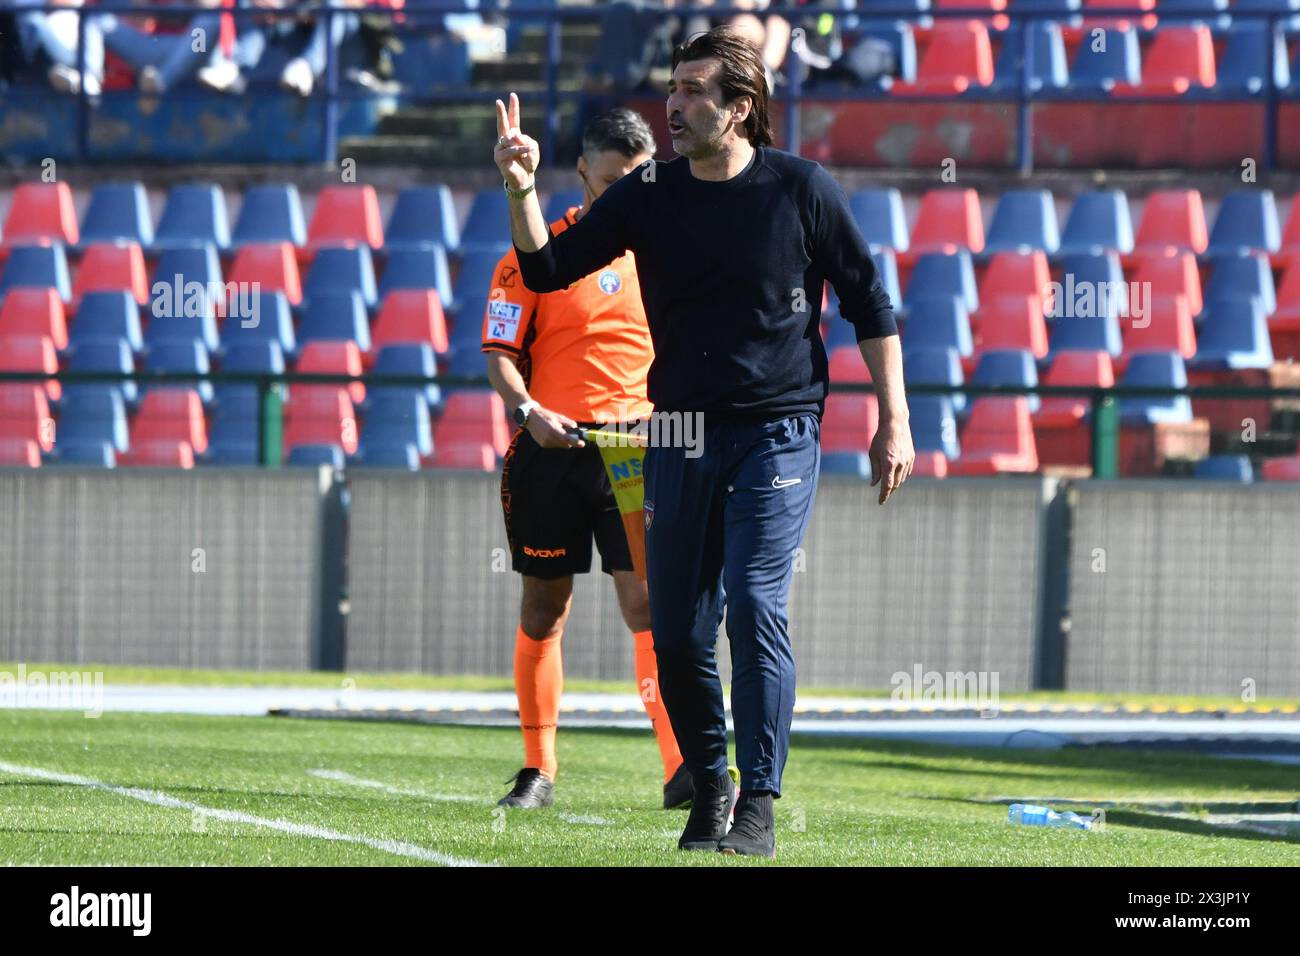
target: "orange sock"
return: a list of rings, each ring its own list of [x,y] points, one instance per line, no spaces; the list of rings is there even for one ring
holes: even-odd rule
[[[665,781],[671,778],[683,761],[666,709],[659,693],[657,661],[654,653],[652,631],[634,632],[635,668],[638,690],[652,725],[661,754],[664,767]]]
[[[560,634],[544,640],[534,640],[519,627],[517,631],[514,660],[515,683],[525,747],[525,766],[536,768],[554,781],[558,770],[555,742],[563,680]]]

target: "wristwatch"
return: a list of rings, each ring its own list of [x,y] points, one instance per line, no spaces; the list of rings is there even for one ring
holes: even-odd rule
[[[529,399],[514,410],[513,415],[514,420],[519,426],[524,427],[532,410],[539,407],[539,403]]]
[[[525,197],[535,189],[535,177],[533,182],[523,189],[516,189],[511,186],[509,181],[503,180],[503,188],[508,197],[514,199],[521,199]]]

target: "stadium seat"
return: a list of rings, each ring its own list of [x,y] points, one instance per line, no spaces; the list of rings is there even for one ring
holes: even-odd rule
[[[508,200],[500,186],[481,190],[475,195],[460,238],[459,250],[462,255],[474,252],[495,252],[498,257],[512,245]]]
[[[984,244],[983,252],[987,254],[1009,251],[1019,252],[1033,250],[1040,250],[1051,256],[1057,252],[1060,240],[1054,200],[1050,192],[1044,189],[1027,189],[1005,191],[999,199]]]
[[[1272,271],[1267,256],[1262,253],[1236,253],[1230,252],[1213,256],[1211,263],[1211,274],[1203,294],[1205,301],[1210,302],[1219,299],[1244,298],[1258,298],[1265,314],[1270,316],[1277,308],[1277,300]]]
[[[183,299],[189,298],[196,290],[192,286],[197,283],[205,292],[211,292],[214,285],[220,287],[223,283],[222,269],[216,246],[212,242],[165,248],[159,255],[153,277],[151,292],[157,293],[160,284],[171,287],[180,286],[179,296]]]
[[[323,385],[298,385],[292,389],[290,399],[285,406],[284,447],[286,451],[303,444],[337,444],[349,455],[355,454],[358,446],[358,433],[354,407],[346,388]]]
[[[1222,198],[1213,228],[1209,236],[1207,250],[1211,255],[1236,254],[1251,252],[1276,252],[1280,247],[1281,241],[1278,211],[1272,190],[1264,189],[1244,189],[1227,192]]]
[[[979,289],[979,300],[986,303],[1001,296],[1033,296],[1042,303],[1050,285],[1051,275],[1046,256],[1041,250],[1020,252],[999,252],[992,258]]]
[[[226,250],[231,243],[226,203],[220,186],[210,183],[179,184],[170,189],[155,235],[154,244],[160,249],[197,244],[212,244],[219,250]]]
[[[1139,289],[1149,288],[1152,300],[1164,297],[1181,296],[1186,298],[1192,315],[1200,314],[1204,303],[1199,270],[1195,257],[1189,251],[1166,255],[1153,255],[1142,259],[1133,275],[1133,279]]]
[[[496,471],[498,455],[491,444],[472,440],[449,442],[444,440],[436,445],[431,467],[437,469],[451,469],[481,471],[491,473]],[[403,467],[397,460],[387,464],[386,467]],[[407,446],[411,453],[415,453],[414,446]],[[382,459],[376,459],[375,467]]]
[[[371,373],[377,376],[412,376],[432,378],[438,374],[437,359],[432,348],[426,343],[388,344],[377,351]],[[442,402],[441,390],[437,384],[422,385],[375,385],[370,392],[375,398],[395,395],[420,394],[432,408],[438,408]]]
[[[92,338],[84,342],[79,342],[71,352],[68,363],[68,371],[79,372],[111,372],[130,373],[135,371],[133,351],[127,339]],[[138,396],[138,388],[135,381],[124,378],[118,386],[127,404],[134,404]],[[88,386],[74,383],[68,386],[69,393]],[[97,382],[96,386],[104,384]]]
[[[180,315],[152,314],[145,330],[144,339],[146,349],[151,349],[164,343],[179,343],[198,342],[209,352],[216,351],[220,345],[214,303],[203,295],[188,301]],[[164,300],[155,300],[155,309]]]
[[[1141,60],[1140,45],[1137,30],[1126,28],[1105,28],[1101,34],[1086,34],[1078,47],[1070,70],[1069,83],[1070,90],[1095,93],[1109,93],[1117,86],[1138,86],[1141,81]]]
[[[1164,26],[1158,30],[1143,59],[1141,81],[1138,85],[1116,84],[1112,91],[1113,96],[1170,97],[1209,90],[1216,85],[1216,66],[1213,39],[1209,27],[1203,23],[1183,26]]]
[[[1110,28],[1135,28],[1140,27],[1146,31],[1156,28],[1157,18],[1155,14],[1156,0],[1084,0],[1085,28],[1100,26]],[[1105,16],[1103,11],[1110,9],[1153,11],[1140,17],[1136,21],[1124,16]]]
[[[355,341],[325,340],[308,340],[304,338],[295,371],[301,373],[324,373],[360,376],[363,372],[361,356]],[[364,382],[356,381],[346,386],[355,405],[364,401],[366,392]]]
[[[850,345],[842,345],[831,350],[828,357],[829,376],[832,383],[871,383],[870,372],[866,365],[859,348],[856,344]]]
[[[445,409],[436,426],[434,435],[435,457],[440,446],[450,446],[458,443],[485,444],[492,448],[496,456],[503,456],[509,447],[510,435],[504,405],[499,395],[490,389],[458,390],[447,397]]]
[[[68,346],[68,333],[63,303],[54,288],[15,288],[6,295],[0,308],[0,338],[47,337],[60,352]]]
[[[281,291],[262,291],[257,296],[241,295],[232,299],[221,328],[221,344],[223,349],[227,350],[242,342],[275,341],[286,356],[295,356],[297,348],[292,318],[288,300]]]
[[[971,385],[992,386],[1034,386],[1038,384],[1037,366],[1032,354],[1023,350],[991,350],[981,355],[970,381]],[[1039,409],[1041,398],[1036,395],[1027,395],[1026,399],[1031,413]]]
[[[1291,78],[1287,55],[1285,37],[1279,32],[1275,35],[1264,22],[1252,22],[1241,20],[1229,32],[1217,73],[1217,81],[1213,91],[1216,97],[1238,98],[1264,95],[1267,89],[1269,47],[1273,46],[1273,83],[1276,90],[1285,90],[1290,84]]]
[[[354,291],[326,293],[314,295],[304,310],[303,318],[298,331],[298,341],[303,344],[312,341],[352,341],[361,352],[369,352],[371,348],[369,325],[365,305],[359,292]]]
[[[61,458],[66,447],[70,445],[96,445],[107,442],[117,453],[126,451],[129,444],[128,420],[120,389],[113,386],[86,384],[70,390],[64,400],[57,431],[57,448]]]
[[[10,249],[3,273],[0,277],[0,296],[4,296],[12,288],[54,288],[65,303],[71,300],[71,286],[66,256],[62,245],[47,246],[20,246]]]
[[[1034,12],[1055,13],[1064,18],[1076,13],[1082,8],[1082,0],[1010,0],[1009,9],[1013,12]]]
[[[1147,197],[1136,237],[1134,250],[1138,253],[1154,253],[1160,255],[1186,251],[1198,254],[1204,253],[1208,246],[1208,233],[1201,195],[1197,189],[1182,190],[1165,190],[1153,192]]]
[[[35,441],[0,437],[0,467],[25,467],[36,468],[41,467],[42,462],[40,447]]]
[[[254,465],[259,462],[260,452],[258,441],[259,434],[256,395],[254,391],[251,402],[221,401],[214,410],[209,436],[209,447],[206,459],[209,463],[225,465]],[[223,386],[223,394],[227,394],[231,386]]]
[[[1187,376],[1183,358],[1175,352],[1141,353],[1133,356],[1121,380],[1122,385],[1187,388]],[[1120,417],[1123,424],[1148,425],[1162,423],[1186,423],[1193,419],[1190,399],[1185,395],[1173,395],[1168,397],[1130,397],[1120,399]]]
[[[378,300],[372,257],[368,246],[346,247],[331,247],[321,248],[316,252],[304,283],[303,294],[304,301],[310,302],[313,296],[332,293],[360,292],[367,310],[376,305]]]
[[[949,469],[948,458],[940,451],[917,451],[915,456],[912,475],[918,477],[944,478],[948,475]]]
[[[824,452],[821,457],[820,475],[835,475],[861,479],[870,482],[872,475],[869,453],[848,451]]]
[[[95,187],[80,230],[80,243],[87,245],[102,243],[134,242],[142,247],[152,247],[154,236],[147,195],[142,182],[126,183],[106,183]]]
[[[907,258],[910,263],[925,253],[955,253],[959,250],[977,254],[983,250],[985,238],[978,194],[974,189],[936,189],[925,192],[912,233]]]
[[[232,286],[247,288],[257,283],[262,292],[276,291],[283,292],[291,305],[297,305],[303,300],[303,292],[298,264],[294,248],[288,242],[246,244],[237,253],[229,274],[229,280]]]
[[[1268,370],[1273,364],[1274,359],[1265,312],[1260,302],[1253,298],[1214,299],[1208,304],[1197,338],[1197,350],[1188,368],[1219,370],[1257,369]]]
[[[448,335],[445,317],[437,292],[433,290],[398,289],[386,295],[371,329],[372,348],[377,351],[388,345],[408,343],[415,344],[422,343],[430,345],[437,354],[446,354],[449,349]]]
[[[241,341],[225,350],[222,356],[221,369],[224,373],[240,373],[278,375],[287,370],[284,354],[277,340],[265,340]],[[220,383],[216,386],[214,400],[218,408],[229,408],[229,399],[242,406],[248,405],[251,394],[251,415],[257,415],[257,394],[255,385],[242,383]]]
[[[131,467],[154,467],[190,469],[195,468],[195,449],[189,443],[182,441],[149,441],[134,443],[131,448],[120,460],[120,464]]]
[[[950,348],[937,349],[922,349],[909,351],[904,354],[904,377],[907,385],[964,385],[964,372],[957,350]],[[965,411],[967,400],[963,392],[955,391],[947,394],[954,413],[961,414]]]
[[[891,92],[896,96],[958,94],[974,89],[991,86],[994,76],[994,66],[988,30],[985,24],[976,20],[945,20],[935,23],[931,31],[929,44],[921,58],[915,82],[894,82]]]
[[[76,275],[73,290],[73,300],[78,300],[88,292],[99,291],[124,290],[131,292],[136,302],[141,305],[149,303],[149,292],[143,252],[138,244],[132,242],[124,244],[97,244],[86,248]]]
[[[52,450],[57,430],[50,414],[49,401],[45,392],[39,385],[28,382],[0,382],[0,439],[33,442],[43,451]]]
[[[117,464],[117,453],[111,444],[104,442],[81,443],[77,442],[68,443],[61,441],[57,449],[57,462],[64,465],[75,466],[86,466],[104,468],[115,468]]]
[[[1061,255],[1116,252],[1122,255],[1131,252],[1135,246],[1127,195],[1120,190],[1085,191],[1077,197],[1067,218],[1059,249]]]
[[[1003,473],[1025,473],[1037,471],[1039,463],[1028,401],[1024,396],[1005,397],[989,396],[974,400],[968,421],[961,433],[962,455],[948,466],[952,475],[987,475]]]
[[[1229,481],[1247,484],[1251,484],[1255,478],[1249,457],[1242,455],[1214,455],[1197,461],[1193,473],[1195,478],[1207,480]]]
[[[332,444],[323,444],[319,445],[306,444],[293,447],[289,452],[286,463],[290,467],[312,467],[329,466],[340,470],[346,468],[346,457],[343,450],[340,446]]]
[[[386,230],[386,248],[390,251],[437,243],[449,252],[456,252],[459,246],[459,230],[451,191],[444,184],[428,187],[409,187],[401,191],[396,198]]]
[[[1036,358],[1044,358],[1048,352],[1048,338],[1041,297],[1033,295],[1000,296],[984,304],[978,316],[974,345],[976,354],[994,350],[1024,350]]]
[[[163,341],[148,349],[145,360],[145,370],[152,372],[175,373],[208,373],[211,369],[209,353],[200,341],[191,339],[187,341]],[[193,392],[205,404],[212,402],[214,392],[210,380],[205,378],[194,380],[174,380],[160,386],[150,386],[142,402],[154,391],[166,390]]]
[[[968,314],[960,298],[953,296],[921,298],[912,305],[902,332],[903,351],[926,350],[952,348],[962,357],[973,355],[973,338]]]
[[[1273,458],[1265,459],[1261,464],[1261,477],[1267,481],[1300,481],[1300,455],[1291,457]]]
[[[550,195],[545,208],[544,217],[548,224],[562,219],[570,208],[583,206],[585,198],[583,191],[579,189],[572,189],[568,190],[560,190]]]
[[[286,242],[294,246],[303,246],[307,239],[301,202],[297,188],[293,183],[251,186],[245,193],[233,237],[233,246],[240,247],[252,243],[264,244]]]
[[[1104,351],[1081,351],[1069,350],[1055,355],[1042,379],[1042,385],[1059,387],[1072,386],[1102,387],[1107,388],[1114,386],[1114,373],[1110,355]],[[1090,410],[1090,398],[1082,394],[1078,396],[1043,396],[1038,410],[1033,416],[1035,426],[1073,426],[1085,420]]]
[[[901,192],[894,188],[867,188],[855,191],[849,198],[850,208],[856,223],[872,250],[890,249],[900,253],[908,250],[909,238]]]
[[[1045,89],[1053,90],[1062,89],[1068,85],[1069,77],[1066,49],[1060,25],[1049,21],[1030,21],[1027,25],[1029,35],[1034,46],[1031,63],[1030,89],[1036,93]],[[1001,93],[1019,93],[1024,69],[1023,47],[1026,25],[1013,24],[1009,30],[1003,31],[1000,50],[995,66],[992,89]]]
[[[368,458],[372,452],[384,446],[403,446],[413,443],[421,455],[428,456],[434,452],[429,406],[422,396],[408,393],[403,395],[386,394],[373,400],[367,409],[361,435],[360,454]]]
[[[57,373],[60,368],[54,343],[47,337],[0,338],[0,372]],[[62,394],[62,388],[58,379],[45,379],[42,386],[51,400],[58,401]],[[33,385],[42,385],[41,379],[32,379]]]
[[[419,471],[421,462],[419,453],[414,444],[408,444],[402,446],[390,445],[381,445],[358,454],[353,461],[355,465],[362,468],[393,469],[408,471]],[[483,445],[480,450],[477,461],[472,466],[476,471],[496,471],[496,454],[489,446]],[[467,467],[454,460],[440,466],[451,468]],[[451,450],[445,458],[464,453],[461,448]],[[435,460],[434,467],[440,467]]]
[[[5,246],[41,245],[48,244],[74,246],[79,243],[79,232],[70,186],[65,182],[44,183],[21,183],[14,190],[3,230]]]
[[[1103,352],[1116,359],[1123,353],[1123,341],[1117,314],[1112,311],[1097,315],[1083,315],[1061,316],[1054,319],[1050,334],[1050,354],[1054,356],[1069,352]]]
[[[949,396],[930,394],[909,395],[910,424],[915,447],[918,452],[940,452],[949,460],[957,458],[960,453],[959,435],[956,416]]]
[[[140,321],[139,308],[129,293],[124,291],[88,293],[81,301],[69,331],[69,346],[73,349],[93,339],[125,339],[133,352],[143,351],[143,340]]]
[[[389,254],[379,286],[379,299],[383,299],[391,292],[397,290],[435,290],[444,301],[449,301],[453,292],[447,258],[444,248],[435,244],[407,249],[395,250]]]
[[[1154,294],[1149,303],[1149,315],[1140,317],[1132,315],[1123,323],[1124,359],[1141,352],[1175,352],[1185,359],[1191,359],[1197,352],[1197,338],[1192,318],[1193,313],[1185,296]]]
[[[202,399],[195,388],[169,386],[151,388],[144,397],[131,428],[132,449],[153,443],[161,444],[174,442],[186,444],[200,454],[207,449],[207,430]]]
[[[883,287],[895,309],[901,311],[903,307],[903,300],[899,278],[899,272],[894,249],[882,248],[871,254]],[[838,314],[838,302],[836,308]]]
[[[928,8],[929,0],[909,0],[902,4],[891,4],[891,18],[860,16],[856,45],[844,55],[850,62],[863,58],[871,63],[872,69],[878,70],[883,66],[892,66],[892,70],[867,81],[866,88],[878,91],[888,91],[897,82],[915,83],[917,78],[917,48],[913,23],[900,19],[891,19],[912,11],[923,15]],[[915,26],[929,28],[931,17],[919,16]]]
[[[317,195],[316,204],[307,231],[307,246],[315,248],[331,245],[361,244],[377,250],[384,247],[384,238],[378,198],[373,186],[356,184],[328,186],[321,189]]]
[[[918,259],[910,277],[904,296],[904,302],[909,311],[915,307],[915,302],[921,298],[958,296],[968,312],[978,311],[979,298],[971,255],[965,250],[948,253],[926,253]]]
[[[878,401],[874,394],[833,392],[827,396],[822,422],[821,437],[823,452],[868,452],[872,441],[879,424]]]

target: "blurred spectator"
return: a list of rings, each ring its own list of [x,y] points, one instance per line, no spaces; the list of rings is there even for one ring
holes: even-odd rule
[[[21,9],[41,3],[45,0],[15,0],[15,14],[21,53],[27,65],[45,75],[53,87],[64,92],[78,92],[82,84],[82,73],[78,66],[78,22],[82,0],[50,0],[69,9],[47,12]],[[101,92],[104,68],[104,38],[99,26],[99,17],[88,16],[85,31],[85,87],[88,94],[97,95]]]
[[[133,18],[99,14],[94,18],[102,32],[104,48],[120,58],[135,71],[142,93],[159,94],[192,79],[207,87],[222,91],[238,92],[241,88],[238,71],[229,59],[236,42],[237,31],[234,18],[221,10],[234,6],[234,0],[197,0],[198,4],[212,9],[190,18],[179,31],[163,23],[154,23],[152,30],[132,22]],[[161,12],[151,9],[150,15]]]

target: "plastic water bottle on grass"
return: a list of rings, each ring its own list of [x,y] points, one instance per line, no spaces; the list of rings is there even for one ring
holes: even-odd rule
[[[1058,813],[1047,807],[1017,803],[1010,806],[1008,812],[1008,822],[1013,824],[1054,828],[1074,828],[1088,830],[1092,829],[1092,819],[1082,818],[1073,812]]]

